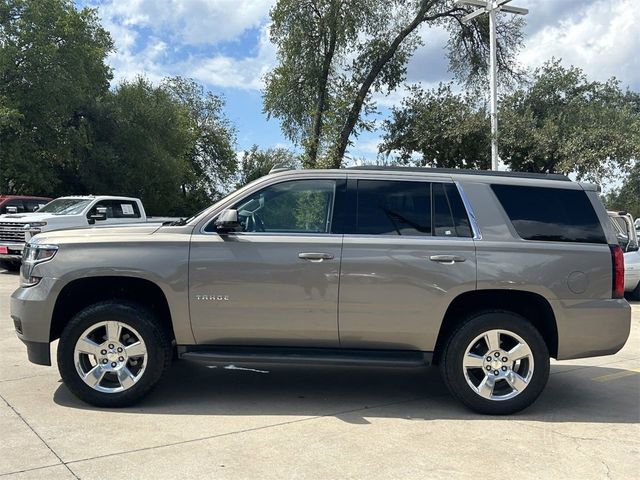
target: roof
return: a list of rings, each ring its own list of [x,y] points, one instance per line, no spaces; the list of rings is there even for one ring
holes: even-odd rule
[[[412,172],[442,174],[469,175],[474,175],[511,178],[522,178],[567,181],[572,181],[569,177],[559,174],[552,174],[523,172],[501,171],[467,169],[447,168],[408,167],[371,166],[361,166],[357,167],[348,167],[347,170],[385,171],[386,172]]]
[[[126,200],[135,201],[139,200],[138,198],[122,196],[112,195],[70,195],[68,196],[58,197],[58,199],[68,199],[91,200],[95,199],[100,200]]]
[[[10,199],[27,200],[31,199],[36,200],[45,200],[49,201],[52,199],[48,197],[35,196],[31,195],[10,195],[0,194],[0,201]]]

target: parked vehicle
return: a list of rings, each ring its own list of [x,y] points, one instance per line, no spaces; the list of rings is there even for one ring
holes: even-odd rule
[[[624,254],[625,270],[625,290],[633,300],[640,301],[640,251],[630,252]]]
[[[108,196],[71,196],[56,199],[39,208],[37,213],[28,213],[22,212],[0,216],[0,266],[12,270],[18,270],[25,242],[38,233],[71,228],[101,224],[105,225],[146,222],[147,218],[141,201],[135,198]]]
[[[624,252],[634,252],[639,250],[639,243],[637,231],[636,231],[633,218],[630,214],[624,211],[607,211],[617,235],[618,241]]]
[[[12,294],[11,313],[18,337],[26,344],[30,361],[50,366],[50,342],[59,338],[57,360],[62,380],[77,397],[95,406],[116,407],[133,404],[150,391],[170,366],[175,351],[179,358],[215,365],[265,363],[401,366],[438,365],[449,391],[470,409],[487,414],[510,414],[532,404],[547,383],[551,356],[560,360],[613,354],[620,350],[629,336],[631,308],[624,298],[623,254],[594,185],[572,182],[565,176],[455,170],[361,168],[336,170],[283,171],[258,179],[188,220],[162,226],[113,227],[40,233],[28,242],[20,275],[21,287]]]
[[[32,196],[4,195],[0,195],[0,215],[5,214],[34,212],[41,208],[49,202],[51,198]]]

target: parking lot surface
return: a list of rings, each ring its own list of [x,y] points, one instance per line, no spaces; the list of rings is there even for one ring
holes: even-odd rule
[[[29,364],[23,344],[16,338],[9,314],[9,296],[19,283],[17,275],[0,270],[0,478],[18,479],[211,478],[221,479],[342,478],[384,479],[401,478],[472,478],[508,475],[514,478],[638,478],[640,467],[640,303],[634,303],[631,337],[622,351],[614,356],[553,363],[547,388],[535,405],[516,416],[490,417],[470,413],[449,396],[435,369],[325,368],[265,367],[261,369],[242,369],[242,365],[212,368],[177,362],[156,390],[138,406],[117,410],[92,408],[73,397],[61,382],[56,368]]]

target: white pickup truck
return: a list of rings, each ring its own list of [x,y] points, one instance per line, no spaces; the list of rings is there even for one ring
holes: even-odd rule
[[[0,266],[12,270],[19,268],[23,248],[25,243],[33,236],[40,232],[90,226],[136,223],[147,222],[147,217],[142,202],[136,198],[112,196],[78,196],[60,197],[50,202],[34,213],[6,214],[0,216]],[[153,219],[154,222],[160,222],[164,219]]]

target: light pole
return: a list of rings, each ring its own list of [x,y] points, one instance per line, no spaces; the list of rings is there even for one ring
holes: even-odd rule
[[[468,23],[475,18],[485,13],[489,13],[490,43],[490,63],[489,67],[490,101],[491,137],[491,156],[492,170],[498,170],[498,141],[497,100],[496,77],[497,66],[496,59],[496,12],[501,11],[522,15],[528,14],[528,9],[506,5],[512,0],[455,0],[456,5],[474,6],[481,7],[462,18],[463,23]]]

